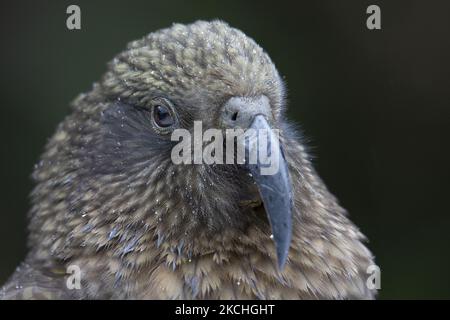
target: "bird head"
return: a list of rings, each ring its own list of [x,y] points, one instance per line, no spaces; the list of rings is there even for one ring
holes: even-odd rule
[[[291,236],[292,220],[298,220],[302,204],[295,197],[295,192],[307,192],[307,187],[292,188],[293,180],[299,180],[302,167],[311,172],[303,147],[297,140],[284,119],[284,88],[282,80],[267,53],[246,35],[222,22],[200,22],[187,25],[176,24],[133,42],[110,62],[106,73],[90,92],[81,95],[73,102],[71,114],[58,127],[33,175],[38,185],[34,191],[30,243],[37,255],[44,259],[50,253],[62,260],[103,250],[120,259],[154,247],[166,248],[165,257],[145,256],[144,261],[163,257],[176,265],[178,255],[197,255],[214,248],[225,249],[232,244],[257,247],[261,245],[249,233],[274,242],[268,252],[282,267],[287,257]],[[201,121],[203,131],[214,128],[224,130],[233,128],[279,130],[280,141],[271,136],[267,139],[280,155],[279,169],[275,175],[260,175],[260,164],[174,164],[171,153],[178,142],[171,139],[173,132],[181,129],[194,135],[195,121]],[[133,257],[133,263],[138,263],[140,258]],[[246,145],[247,155],[253,150]]]

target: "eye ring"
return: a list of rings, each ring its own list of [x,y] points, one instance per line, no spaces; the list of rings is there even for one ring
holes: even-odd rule
[[[172,104],[168,99],[163,98],[159,97],[161,98],[156,98],[151,102],[151,106],[150,110],[151,114],[152,124],[156,131],[162,134],[167,134],[173,131],[173,130],[178,124],[178,120]]]

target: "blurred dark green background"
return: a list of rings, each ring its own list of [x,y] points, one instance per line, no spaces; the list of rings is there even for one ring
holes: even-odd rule
[[[9,5],[2,3],[0,23],[1,45],[0,57],[1,127],[2,156],[0,160],[1,187],[0,200],[0,283],[5,280],[25,254],[26,214],[29,208],[28,195],[32,187],[29,177],[47,139],[68,111],[68,104],[77,94],[88,90],[104,71],[106,63],[130,41],[175,22],[187,23],[200,19],[223,19],[255,39],[270,55],[287,82],[289,97],[289,116],[302,127],[316,158],[316,167],[332,191],[349,211],[352,218],[370,240],[369,246],[376,256],[382,271],[380,298],[450,298],[450,218],[448,206],[449,188],[450,67],[450,3],[430,1],[318,1],[300,4],[280,1],[148,1],[17,1]],[[69,31],[66,27],[66,9],[69,4],[79,4],[82,12],[82,31]],[[366,9],[369,4],[378,4],[382,11],[382,31],[369,31],[366,27]]]

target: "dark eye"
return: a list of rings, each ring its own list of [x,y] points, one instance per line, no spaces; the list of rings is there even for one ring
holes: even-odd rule
[[[162,105],[155,105],[153,111],[154,120],[157,125],[162,128],[166,128],[174,125],[175,121],[169,109],[169,108],[166,107]]]

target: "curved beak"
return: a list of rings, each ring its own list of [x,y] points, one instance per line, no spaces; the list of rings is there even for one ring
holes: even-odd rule
[[[263,115],[257,114],[253,119],[247,131],[251,132],[247,137],[245,148],[246,153],[245,158],[247,166],[257,186],[267,214],[272,229],[273,239],[275,243],[279,269],[283,269],[287,258],[291,240],[292,232],[292,190],[287,163],[282,148],[279,141],[278,132],[272,129]]]
[[[271,110],[269,100],[265,95],[255,97],[233,97],[228,100],[224,107],[221,120],[224,127],[242,129],[244,140],[238,140],[238,145],[242,146],[246,154],[238,154],[238,163],[246,165],[256,184],[270,223],[275,244],[279,269],[283,269],[288,255],[292,234],[292,188],[287,163],[279,139],[279,132],[271,127],[267,119],[271,119]]]

